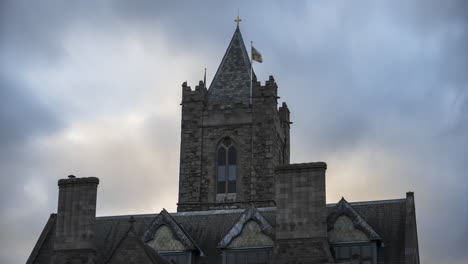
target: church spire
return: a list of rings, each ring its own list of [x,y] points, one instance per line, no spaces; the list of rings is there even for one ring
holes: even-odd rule
[[[208,96],[208,100],[212,103],[219,104],[244,103],[248,104],[250,95],[250,79],[251,65],[248,53],[246,48],[238,24],[218,69],[210,86]],[[238,17],[235,21],[238,23],[242,20]]]

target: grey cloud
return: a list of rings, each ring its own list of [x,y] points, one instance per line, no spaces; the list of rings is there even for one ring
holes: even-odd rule
[[[417,210],[421,255],[424,263],[462,263],[468,259],[468,255],[461,247],[466,245],[468,234],[467,162],[468,150],[468,21],[466,1],[425,1],[301,2],[293,4],[264,1],[254,3],[210,1],[194,2],[170,1],[81,1],[77,2],[45,1],[34,3],[27,1],[1,1],[0,50],[4,75],[0,75],[0,126],[0,143],[10,146],[8,151],[0,151],[1,174],[7,185],[2,185],[2,215],[7,204],[15,203],[28,209],[24,188],[35,174],[50,196],[48,203],[32,211],[17,224],[13,221],[7,222],[9,232],[4,228],[0,237],[14,237],[15,232],[21,234],[10,242],[17,247],[33,244],[49,212],[55,211],[56,179],[70,172],[85,176],[94,175],[102,178],[99,204],[101,213],[126,213],[137,205],[152,211],[158,199],[174,204],[176,200],[179,116],[161,117],[151,115],[139,131],[140,141],[123,140],[91,145],[63,146],[59,144],[52,149],[23,143],[44,135],[52,137],[69,116],[58,109],[49,109],[41,103],[41,95],[31,96],[33,87],[24,87],[23,73],[35,68],[58,68],[67,63],[67,53],[61,41],[65,34],[74,34],[77,29],[116,36],[117,40],[126,36],[148,36],[161,29],[172,52],[184,51],[203,55],[206,61],[196,62],[214,72],[234,29],[233,19],[239,7],[242,19],[241,29],[246,42],[252,40],[264,56],[265,62],[254,66],[260,81],[272,73],[279,84],[281,99],[287,101],[292,111],[292,149],[293,161],[325,160],[330,164],[329,177],[336,185],[329,185],[329,193],[351,182],[350,175],[335,173],[333,169],[349,159],[351,155],[367,157],[362,153],[375,153],[364,171],[349,173],[362,180],[347,188],[341,195],[354,195],[366,185],[373,186],[372,193],[360,196],[369,199],[399,197],[410,189],[416,192]],[[0,263],[23,262],[28,250],[24,250],[13,257],[1,256]],[[24,220],[36,215],[45,215],[40,221]],[[174,89],[179,89],[181,80],[174,80]],[[170,192],[158,187],[165,183]],[[159,167],[151,166],[152,158]],[[23,230],[24,224],[32,227]],[[97,100],[89,98],[91,104]]]
[[[2,156],[7,154],[5,150],[7,147],[22,145],[29,139],[35,136],[49,134],[56,130],[60,127],[61,123],[56,114],[52,112],[37,98],[33,95],[30,90],[17,80],[11,80],[4,75],[0,73],[0,128],[0,143]]]
[[[18,245],[30,243],[30,234],[39,235],[37,227],[38,220],[48,216],[36,218],[32,217],[46,211],[50,211],[51,207],[41,203],[37,204],[27,200],[35,197],[28,197],[25,188],[39,189],[39,186],[27,187],[33,178],[41,179],[35,183],[42,182],[41,171],[36,171],[39,151],[31,147],[32,142],[38,137],[52,134],[61,129],[63,124],[56,114],[50,111],[47,106],[42,103],[39,98],[35,97],[27,87],[17,79],[11,79],[0,72],[0,166],[1,170],[0,199],[0,213],[2,217],[0,231],[1,243],[3,248],[0,252],[0,263],[13,263],[18,261],[17,256],[24,253]],[[15,243],[4,244],[3,238],[14,238]],[[44,186],[51,192],[55,191],[54,185]],[[8,252],[13,254],[6,254]]]

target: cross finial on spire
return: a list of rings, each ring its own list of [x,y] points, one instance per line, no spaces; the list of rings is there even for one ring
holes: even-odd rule
[[[239,23],[243,20],[240,19],[239,14],[235,20],[234,20],[237,24],[238,29],[239,27]]]

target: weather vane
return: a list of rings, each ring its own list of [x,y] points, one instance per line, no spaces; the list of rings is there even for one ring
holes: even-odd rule
[[[242,21],[239,16],[239,14],[235,20],[233,20],[237,23],[237,27],[239,27],[239,23]]]

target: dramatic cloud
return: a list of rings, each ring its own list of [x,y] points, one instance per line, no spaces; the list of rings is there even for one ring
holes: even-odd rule
[[[302,1],[297,3],[197,1],[56,1],[1,1],[0,6],[0,172],[3,181],[0,187],[0,263],[24,263],[50,213],[55,212],[57,199],[57,180],[69,174],[99,177],[98,215],[158,212],[164,207],[174,212],[177,203],[181,84],[186,79],[193,87],[203,76],[203,68],[208,68],[208,81],[213,77],[234,30],[234,20],[238,7],[242,18],[241,29],[245,42],[252,40],[266,60],[254,68],[260,81],[272,74],[278,82],[281,99],[287,102],[292,112],[292,162],[324,160],[328,163],[327,182],[328,202],[337,202],[343,195],[350,201],[383,199],[404,197],[406,191],[415,191],[421,259],[423,263],[466,263],[468,254],[462,247],[468,243],[468,50],[468,5],[466,1]]]

